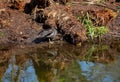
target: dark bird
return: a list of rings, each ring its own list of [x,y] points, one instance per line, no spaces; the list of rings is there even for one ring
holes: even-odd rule
[[[40,42],[49,40],[50,43],[51,41],[57,34],[57,30],[53,27],[50,28],[44,29],[40,32],[39,33],[34,41],[36,43],[40,43]]]
[[[37,37],[40,38],[54,38],[57,34],[57,30],[56,29],[52,27],[52,28],[45,29],[40,32]]]

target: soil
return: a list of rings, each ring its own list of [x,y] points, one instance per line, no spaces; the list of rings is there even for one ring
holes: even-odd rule
[[[71,1],[65,0],[58,0],[60,1],[55,0],[55,1],[51,8],[51,6],[50,0],[21,0],[1,0],[0,3],[0,44],[4,43],[6,44],[11,43],[15,44],[19,44],[36,43],[34,42],[37,38],[37,36],[42,30],[46,29],[44,28],[47,24],[50,28],[51,26],[55,28],[56,28],[59,34],[57,36],[58,38],[56,39],[55,37],[55,40],[65,40],[69,42],[74,44],[78,44],[80,42],[86,42],[85,28],[84,27],[81,23],[80,21],[78,24],[77,16],[84,16],[87,11],[89,13],[94,25],[96,26],[100,26],[104,25],[108,27],[110,31],[102,36],[100,41],[106,43],[119,42],[120,40],[120,11],[119,6],[120,8],[120,2],[117,0],[109,0],[105,2],[102,3],[86,4],[86,1],[78,0],[69,0]],[[70,18],[69,23],[67,19],[66,20],[64,24],[64,18],[68,16]],[[54,16],[55,12],[57,13],[58,14]],[[64,14],[67,16],[62,17],[63,15]],[[45,22],[49,20],[52,20],[49,22]],[[69,27],[73,27],[71,32],[71,28]],[[53,21],[51,24],[50,22],[53,20]],[[56,8],[59,8],[57,11]],[[54,12],[51,11],[56,11]],[[47,14],[45,13],[48,12]],[[97,39],[96,42],[98,41]]]

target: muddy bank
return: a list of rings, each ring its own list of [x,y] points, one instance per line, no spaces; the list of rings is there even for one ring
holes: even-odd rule
[[[80,0],[72,1],[74,2],[68,1],[59,1],[55,0],[55,2],[51,0],[48,1],[44,0],[36,0],[38,1],[33,0],[29,1],[25,0],[21,1],[17,0],[11,1],[1,0],[0,3],[0,43],[12,43],[21,44],[34,43],[38,43],[51,40],[56,40],[54,41],[63,40],[69,42],[73,44],[78,44],[82,42],[91,41],[91,39],[87,34],[86,30],[85,25],[82,24],[81,20],[78,20],[79,16],[84,17],[87,12],[89,14],[94,26],[105,26],[110,30],[105,34],[104,34],[98,38],[95,38],[96,43],[97,41],[106,43],[111,42],[109,43],[115,42],[119,42],[120,38],[120,15],[118,12],[119,2],[116,1],[110,2],[109,1],[102,5],[97,3],[93,4],[84,4],[85,2]],[[53,30],[50,29],[53,28]],[[40,3],[42,4],[37,4]],[[107,6],[110,5],[112,6]]]

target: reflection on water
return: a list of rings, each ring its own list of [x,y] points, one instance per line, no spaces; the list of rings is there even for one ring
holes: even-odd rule
[[[54,45],[48,46],[50,45],[41,46],[27,47],[23,46],[19,48],[20,47],[9,49],[3,49],[3,46],[2,49],[0,51],[0,82],[120,82],[120,54],[120,45],[117,47],[105,45],[85,45],[81,47],[77,47],[73,45],[63,44],[65,45]]]
[[[11,56],[13,57],[11,58],[7,69],[2,79],[2,82],[38,82],[37,77],[35,73],[35,70],[33,66],[32,60],[28,60],[25,62],[23,67],[18,67],[20,66],[16,65],[16,61],[15,56]]]
[[[78,61],[79,64],[82,71],[82,75],[85,76],[88,81],[95,82],[120,82],[120,63],[119,65],[120,60],[120,56],[119,56],[117,61],[115,63],[109,64],[105,64],[97,63],[82,61]]]

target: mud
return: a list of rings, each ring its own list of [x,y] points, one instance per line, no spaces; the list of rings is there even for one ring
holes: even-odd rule
[[[38,1],[33,0],[29,1],[30,0],[25,0],[21,1],[17,0],[1,0],[0,3],[0,43],[9,43],[20,44],[35,43],[33,42],[36,38],[36,37],[40,31],[44,29],[44,25],[49,25],[49,27],[54,27],[58,30],[59,34],[57,35],[60,35],[58,40],[64,40],[74,44],[76,44],[80,42],[84,42],[86,41],[85,28],[81,23],[77,21],[77,16],[85,16],[83,15],[87,12],[89,13],[94,25],[96,26],[105,25],[109,28],[110,31],[106,34],[104,34],[101,38],[101,42],[107,43],[110,42],[110,43],[115,42],[119,42],[120,40],[120,16],[118,6],[119,8],[120,4],[119,1],[109,0],[105,2],[103,3],[105,4],[99,4],[95,2],[94,4],[89,4],[83,3],[86,1],[78,0],[69,0],[71,1],[63,0],[55,0],[54,5],[50,6],[51,5],[50,1],[43,0],[36,0]],[[66,17],[69,17],[70,19],[69,21],[63,22]],[[38,2],[41,2],[41,4],[38,4]],[[51,25],[51,21],[53,21],[52,23]],[[50,21],[50,22],[47,21],[51,20]],[[55,14],[56,11],[56,16]],[[65,16],[62,15],[64,14]],[[72,27],[73,29],[70,28]],[[102,19],[101,17],[102,15]]]

